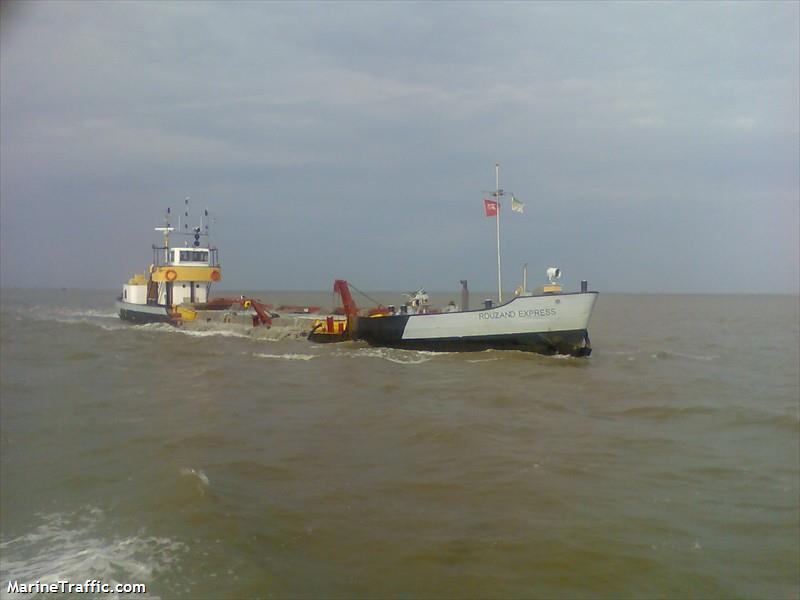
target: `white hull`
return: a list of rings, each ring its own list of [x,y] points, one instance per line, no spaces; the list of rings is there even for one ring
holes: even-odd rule
[[[555,296],[537,296],[517,297],[505,304],[494,308],[460,312],[423,315],[414,315],[410,317],[403,333],[402,339],[407,340],[482,336],[581,330],[586,329],[597,297],[596,293],[562,294]]]
[[[354,338],[366,341],[370,344],[422,349],[455,351],[503,348],[526,350],[548,354],[569,354],[586,357],[591,351],[587,331],[590,318],[597,296],[597,292],[516,297],[507,303],[493,308],[450,313],[399,315],[371,318],[357,317]]]
[[[170,322],[171,320],[166,306],[161,305],[141,304],[126,302],[120,299],[116,300],[116,307],[119,313],[121,319],[137,323],[162,322]]]

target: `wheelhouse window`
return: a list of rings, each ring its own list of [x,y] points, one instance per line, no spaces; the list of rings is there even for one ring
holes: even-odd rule
[[[180,250],[180,262],[197,262],[208,263],[208,251],[184,250]]]

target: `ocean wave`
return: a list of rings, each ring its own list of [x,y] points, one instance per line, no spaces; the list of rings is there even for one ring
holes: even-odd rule
[[[156,574],[168,571],[173,563],[188,549],[184,544],[168,538],[151,536],[114,537],[110,538],[101,531],[108,524],[105,514],[99,508],[90,508],[79,513],[40,515],[42,523],[27,534],[0,542],[3,560],[0,566],[0,578],[3,582],[14,581],[31,585],[37,582],[48,584],[66,580],[76,584],[95,579],[112,586],[118,583],[150,583]],[[0,598],[34,597],[34,595],[9,594],[7,586],[0,589]],[[158,598],[148,594],[136,598]],[[116,598],[115,593],[103,597]]]
[[[194,476],[199,480],[201,484],[207,487],[210,485],[210,481],[206,474],[201,470],[196,470],[192,468],[184,468],[179,472],[184,476]]]
[[[68,321],[79,321],[89,319],[119,319],[119,314],[115,311],[98,309],[57,307],[49,306],[40,306],[39,305],[16,309],[19,315],[36,320],[54,320],[63,322]]]
[[[253,356],[257,357],[274,359],[295,360],[300,360],[307,361],[317,357],[317,355],[303,354],[294,353],[278,354],[254,353]]]
[[[406,350],[389,348],[360,348],[353,352],[344,352],[341,354],[353,358],[376,358],[399,364],[420,364],[428,362],[432,360],[437,356],[450,353],[440,353],[425,351]]]
[[[223,337],[250,338],[248,334],[232,329],[188,329],[180,327],[176,327],[167,323],[147,323],[149,324],[134,325],[133,327],[138,330],[151,331],[170,334],[177,334],[200,338],[211,337]]]
[[[15,321],[23,321],[28,320],[37,323],[55,322],[60,324],[75,325],[91,325],[107,331],[124,329],[126,325],[120,321],[117,313],[96,309],[68,309],[70,308],[32,306],[32,307],[17,308],[9,311],[13,316]]]
[[[119,319],[119,313],[115,311],[107,311],[92,309],[80,309],[82,310],[69,311],[65,311],[65,314],[76,317],[83,318],[87,317],[92,318],[115,319]]]
[[[720,358],[720,355],[696,355],[667,350],[662,350],[651,354],[651,357],[657,359],[676,359],[674,358],[701,361],[712,361]]]
[[[701,355],[693,354],[671,350],[647,350],[643,349],[633,350],[612,350],[604,349],[597,352],[607,356],[614,356],[625,357],[630,361],[635,360],[639,357],[646,356],[653,359],[667,360],[672,359],[680,359],[700,361],[713,361],[721,358],[720,355]]]
[[[556,360],[564,360],[577,361],[582,362],[582,358],[567,354],[553,354],[551,355],[536,355],[538,356],[542,356],[547,359]]]
[[[676,419],[699,416],[715,415],[721,413],[720,408],[696,405],[692,406],[655,405],[653,406],[636,406],[619,410],[610,411],[610,413],[618,416],[648,419],[659,421],[663,420]]]
[[[519,357],[525,359],[567,361],[576,364],[581,364],[585,362],[570,355],[542,355],[520,350],[500,350],[490,349],[479,353],[467,352],[412,350],[384,347],[369,347],[354,349],[338,349],[334,355],[352,358],[377,358],[399,364],[422,364],[437,358],[448,357],[473,357],[477,354],[483,356],[479,358],[469,358],[464,361],[468,363],[476,363],[496,361],[512,356]],[[321,346],[312,346],[318,348]]]
[[[754,426],[762,427],[766,427],[774,430],[788,432],[796,435],[800,430],[800,414],[787,412],[782,414],[768,411],[761,410],[757,408],[740,408],[726,411],[725,417],[727,426],[739,428],[744,427],[750,428]]]
[[[84,326],[86,325],[106,331],[119,331],[124,329],[128,326],[121,322],[116,323],[107,323],[95,321],[86,318],[80,319],[69,319],[47,318],[37,319],[34,320],[55,322],[61,324],[80,326]]]
[[[274,326],[270,327],[253,327],[249,325],[231,324],[210,324],[194,325],[186,322],[183,326],[177,327],[167,323],[147,323],[149,324],[133,325],[134,328],[140,330],[183,335],[200,338],[213,337],[224,337],[250,339],[261,342],[277,342],[287,340],[305,340],[306,332],[295,327]]]

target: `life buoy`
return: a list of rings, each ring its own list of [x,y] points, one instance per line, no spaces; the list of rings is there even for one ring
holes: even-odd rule
[[[250,308],[250,307],[252,304],[250,300],[245,300],[243,304],[243,307],[246,309]]]
[[[166,271],[165,275],[165,279],[170,282],[174,281],[177,277],[177,272],[174,270],[170,269]]]
[[[219,281],[221,276],[220,275],[219,271],[215,270],[213,271],[212,271],[210,276],[213,281]]]

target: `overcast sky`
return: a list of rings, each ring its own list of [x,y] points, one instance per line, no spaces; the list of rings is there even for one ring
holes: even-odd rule
[[[585,278],[600,292],[798,292],[800,173],[800,5],[796,2],[558,3],[374,3],[3,2],[0,11],[0,285],[113,288],[149,264],[164,208],[179,209],[189,195],[195,216],[206,206],[215,217],[212,241],[220,247],[226,289],[329,289],[334,278],[345,278],[366,290],[455,289],[463,278],[476,290],[496,287],[495,222],[483,215],[482,191],[495,187],[494,162],[501,164],[501,185],[526,203],[524,215],[501,209],[504,289],[513,290],[527,261],[533,283],[541,282],[547,265],[561,266],[568,288]]]

